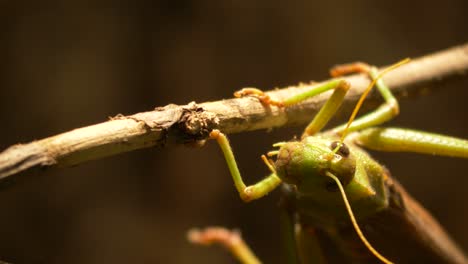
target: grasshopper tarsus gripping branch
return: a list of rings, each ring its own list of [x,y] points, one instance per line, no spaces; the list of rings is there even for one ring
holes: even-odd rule
[[[331,68],[330,71],[330,75],[333,77],[337,77],[350,74],[353,73],[368,73],[370,69],[371,66],[366,63],[362,62],[355,62],[353,63],[337,65]]]
[[[270,96],[259,89],[250,87],[247,87],[235,92],[234,95],[237,98],[239,98],[247,96],[252,96],[258,98],[260,102],[261,102],[266,105],[273,105],[279,107],[283,107],[284,103],[281,101],[275,100],[270,97]]]
[[[389,151],[406,151],[463,157],[468,158],[468,141],[410,130],[375,129],[373,126],[382,124],[396,116],[399,111],[397,101],[381,78],[387,72],[409,61],[406,59],[380,72],[376,68],[363,63],[341,65],[332,70],[332,76],[338,76],[354,72],[368,73],[372,81],[358,102],[347,123],[330,130],[320,133],[322,129],[335,114],[350,87],[345,80],[338,78],[314,87],[303,93],[281,100],[272,99],[269,95],[256,88],[245,88],[235,93],[235,97],[254,96],[264,104],[285,107],[296,104],[326,91],[333,90],[333,94],[329,98],[306,128],[300,140],[277,143],[273,145],[277,149],[267,152],[267,157],[277,157],[275,162],[263,155],[262,159],[272,174],[259,182],[250,186],[245,185],[238,169],[232,149],[226,136],[218,130],[213,130],[209,137],[217,141],[223,153],[236,188],[244,201],[250,201],[262,197],[282,183],[288,186],[288,202],[295,211],[286,213],[284,219],[289,241],[292,245],[288,251],[288,259],[302,262],[323,260],[328,258],[361,263],[373,263],[378,259],[385,263],[392,263],[389,259],[397,261],[404,260],[399,255],[387,247],[381,249],[381,245],[372,245],[361,230],[358,223],[376,215],[385,214],[390,210],[394,216],[395,211],[406,217],[398,218],[405,230],[416,229],[415,234],[410,234],[413,238],[407,239],[406,235],[394,243],[404,243],[408,240],[412,243],[407,248],[423,248],[434,255],[429,257],[426,252],[417,258],[418,262],[437,259],[441,262],[456,263],[466,263],[466,258],[440,227],[421,206],[414,201],[394,182],[386,169],[370,157],[359,145]],[[385,101],[377,110],[355,119],[363,101],[375,84]],[[336,248],[338,256],[329,256],[319,247],[320,239],[317,233],[327,236]],[[415,225],[416,221],[404,221],[400,220],[421,217],[416,211],[425,215],[424,223],[433,227],[425,230]],[[393,205],[390,201],[395,192],[403,198],[400,205]],[[355,237],[340,235],[354,229]],[[376,224],[367,223],[377,230],[387,231]],[[353,251],[357,247],[365,248],[359,254]],[[348,227],[344,228],[342,224],[351,221]],[[305,248],[314,245],[314,249]],[[436,235],[441,241],[435,240]]]

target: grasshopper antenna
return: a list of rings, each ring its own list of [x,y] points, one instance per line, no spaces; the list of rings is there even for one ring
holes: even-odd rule
[[[356,220],[353,212],[350,205],[343,187],[341,183],[337,177],[331,173],[326,171],[326,175],[334,180],[339,188],[341,194],[347,210],[349,216],[355,230],[361,240],[373,255],[386,264],[393,264],[393,262],[392,262],[380,254],[377,250],[373,248],[369,241],[366,239],[359,226]]]
[[[362,105],[365,99],[376,83],[381,77],[390,71],[395,69],[399,67],[404,64],[408,63],[410,60],[410,58],[406,58],[390,66],[383,70],[378,74],[376,78],[373,78],[372,82],[370,83],[364,92],[361,96],[352,113],[341,136],[340,142],[337,146],[333,151],[335,153],[337,152],[340,147],[341,147],[346,136],[347,136],[349,127],[356,117],[358,112]]]

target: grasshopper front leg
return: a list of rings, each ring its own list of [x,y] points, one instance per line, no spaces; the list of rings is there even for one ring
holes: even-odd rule
[[[350,87],[349,83],[342,79],[335,79],[316,86],[309,90],[282,100],[276,100],[271,98],[261,90],[254,88],[245,88],[233,93],[237,97],[241,97],[249,95],[257,97],[262,103],[269,105],[274,105],[280,107],[286,107],[294,105],[325,92],[333,89],[334,91],[328,100],[309,124],[304,131],[302,137],[313,135],[320,131],[334,115],[340,106],[346,94]]]
[[[265,156],[262,156],[263,159],[272,172],[271,174],[264,179],[253,185],[246,186],[242,178],[233,153],[232,149],[226,136],[218,130],[213,130],[210,134],[210,138],[215,139],[218,143],[223,153],[234,182],[236,188],[239,193],[241,199],[246,202],[263,197],[265,195],[277,187],[281,182],[280,178],[275,174],[274,169],[270,163],[266,160]]]
[[[341,79],[336,79],[317,86],[312,89],[300,94],[290,97],[283,101],[277,101],[272,99],[261,91],[254,88],[245,88],[235,93],[237,97],[249,95],[253,95],[260,99],[263,103],[280,106],[287,106],[295,104],[329,90],[334,89],[334,92],[307,127],[302,137],[314,134],[321,130],[328,122],[335,113],[341,104],[346,93],[349,89],[349,84],[345,81]],[[216,140],[222,150],[234,182],[236,188],[242,200],[248,202],[262,197],[277,187],[281,183],[281,179],[276,174],[275,167],[263,156],[261,157],[272,173],[264,179],[254,185],[246,186],[240,174],[233,152],[226,135],[217,130],[213,130],[210,134],[210,138]]]

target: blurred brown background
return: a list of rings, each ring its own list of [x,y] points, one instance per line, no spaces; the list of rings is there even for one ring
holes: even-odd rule
[[[466,42],[468,35],[467,1],[323,1],[174,1],[84,1],[1,1],[0,6],[0,150],[13,144],[38,139],[76,128],[104,121],[110,116],[140,112],[171,103],[183,104],[193,100],[199,102],[231,97],[234,90],[248,85],[265,89],[306,81],[326,79],[329,67],[335,64],[360,60],[379,65],[386,65],[408,56],[415,57]],[[281,245],[276,208],[277,192],[251,204],[243,204],[237,195],[217,145],[211,143],[200,149],[181,147],[166,149],[147,149],[88,163],[72,168],[33,172],[0,187],[0,258],[15,263],[236,263],[222,249],[193,246],[186,241],[186,232],[190,227],[216,225],[240,228],[248,242],[266,263],[281,263]],[[468,180],[467,160],[421,156],[414,154],[375,154],[377,158],[389,167],[393,173],[441,222],[464,249],[468,251],[468,241],[466,193]],[[450,134],[466,138],[468,134],[467,113],[468,80],[449,85],[416,100],[402,100],[401,115],[391,124]],[[262,131],[230,136],[241,168],[249,183],[259,179],[268,172],[259,158],[276,141],[287,139],[300,132],[301,128],[289,128],[270,132]]]

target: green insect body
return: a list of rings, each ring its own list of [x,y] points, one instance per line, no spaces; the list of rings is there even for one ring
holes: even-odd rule
[[[314,219],[314,224],[322,226],[335,225],[344,221],[349,223],[349,217],[344,208],[343,200],[337,193],[337,188],[333,180],[326,176],[324,172],[330,172],[338,177],[344,186],[354,210],[360,212],[359,217],[365,217],[387,206],[387,198],[384,186],[385,169],[359,148],[347,143],[340,150],[347,149],[345,155],[341,153],[334,154],[335,143],[340,141],[338,137],[322,136],[308,137],[299,142],[289,142],[281,146],[275,165],[278,176],[283,182],[294,185],[296,196],[300,197],[297,207],[302,215],[307,215],[310,219]]]
[[[373,159],[361,146],[371,149],[387,151],[405,151],[468,158],[468,141],[430,133],[398,128],[379,128],[373,127],[391,119],[398,114],[398,103],[380,78],[383,73],[359,63],[357,69],[370,74],[373,81],[359,102],[348,124],[318,134],[339,107],[349,87],[345,81],[336,79],[304,93],[281,102],[274,101],[257,89],[248,88],[239,92],[241,96],[254,95],[265,103],[282,107],[291,105],[333,88],[333,94],[307,127],[301,139],[273,144],[280,149],[269,152],[269,156],[276,156],[275,162],[262,157],[271,172],[269,176],[254,185],[246,186],[241,177],[233,153],[226,136],[218,131],[213,131],[210,136],[217,141],[223,152],[236,187],[242,199],[248,201],[260,198],[281,185],[284,195],[280,204],[283,209],[282,219],[289,263],[375,263],[380,260],[389,263],[468,263],[463,253],[449,237],[435,219],[400,186],[390,175],[389,171]],[[209,231],[192,232],[192,241],[200,243],[224,243],[244,264],[261,263],[244,243],[239,247],[243,253],[239,253],[223,232]],[[386,102],[376,110],[353,121],[364,98],[374,83]],[[356,70],[356,63],[339,68],[344,73]],[[358,226],[365,227],[363,233]]]
[[[457,247],[448,237],[438,223],[391,178],[388,170],[377,162],[355,143],[370,133],[385,139],[390,139],[395,135],[405,135],[407,144],[421,144],[419,137],[423,134],[433,147],[431,151],[438,149],[437,154],[448,150],[451,145],[463,145],[467,154],[467,141],[450,139],[451,144],[440,140],[440,135],[425,133],[421,134],[417,131],[404,129],[381,129],[371,128],[358,133],[352,134],[336,154],[332,153],[340,139],[336,136],[324,134],[316,136],[309,136],[298,142],[288,142],[281,145],[275,165],[277,175],[287,186],[288,206],[294,208],[294,213],[290,216],[295,223],[299,223],[299,228],[295,232],[301,232],[300,236],[310,236],[309,232],[313,229],[313,239],[322,252],[312,255],[309,248],[302,249],[302,255],[291,257],[296,261],[302,263],[317,263],[317,259],[324,259],[323,263],[376,263],[377,259],[369,252],[359,239],[351,225],[345,207],[334,183],[324,172],[331,172],[338,177],[345,187],[345,191],[354,211],[359,213],[355,215],[360,224],[374,231],[371,241],[380,246],[379,250],[386,257],[397,263],[466,263],[466,259]],[[387,239],[399,244],[406,245],[407,251],[401,249],[394,251],[395,245],[386,241],[376,243],[376,241]],[[436,233],[428,233],[414,221],[425,221],[426,227],[439,231]],[[290,240],[298,248],[305,244],[298,242],[296,233]],[[398,233],[399,239],[388,239]],[[399,234],[395,229],[407,231]],[[324,249],[335,249],[329,253]],[[309,262],[303,259],[314,259]],[[448,253],[444,247],[450,248]]]

